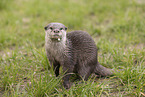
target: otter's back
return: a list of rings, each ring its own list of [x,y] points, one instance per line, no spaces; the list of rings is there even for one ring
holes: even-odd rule
[[[97,49],[94,41],[90,35],[86,32],[82,31],[71,31],[73,32],[68,32],[67,35],[68,40],[71,41],[72,45],[73,52],[75,56],[75,57],[80,58],[81,58],[82,62],[84,60],[96,60],[97,58]]]

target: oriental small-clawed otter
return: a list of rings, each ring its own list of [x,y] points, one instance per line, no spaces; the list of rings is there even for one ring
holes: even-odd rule
[[[107,76],[112,75],[112,73],[110,69],[106,68],[99,64],[97,56],[97,48],[94,41],[88,33],[83,31],[74,31],[66,33],[67,29],[68,28],[64,25],[60,23],[49,23],[45,28],[45,46],[47,57],[51,65],[53,65],[54,71],[55,71],[55,75],[58,76],[59,74],[59,69],[61,65],[63,69],[63,73],[64,71],[66,75],[63,78],[63,86],[67,89],[69,89],[71,85],[70,80],[71,73],[75,73],[85,80],[87,80],[89,76],[93,73],[95,73],[102,76]]]

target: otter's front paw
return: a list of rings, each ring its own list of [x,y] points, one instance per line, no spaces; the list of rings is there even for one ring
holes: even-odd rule
[[[71,87],[71,83],[67,81],[66,83],[64,80],[63,85],[65,89],[69,89]]]

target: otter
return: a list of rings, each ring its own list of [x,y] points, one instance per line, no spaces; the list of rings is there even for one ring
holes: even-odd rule
[[[63,78],[63,85],[65,89],[69,89],[71,87],[70,76],[74,73],[80,76],[80,78],[84,79],[86,81],[91,74],[94,73],[95,73],[101,76],[108,76],[113,74],[111,70],[99,64],[97,57],[97,48],[95,43],[91,36],[86,32],[84,31],[79,31],[65,32],[67,31],[67,27],[61,23],[51,23],[44,27],[45,31],[45,46],[46,54],[50,64],[54,66],[53,67],[56,77],[59,75],[59,69],[61,65],[63,69],[63,71],[66,75]]]

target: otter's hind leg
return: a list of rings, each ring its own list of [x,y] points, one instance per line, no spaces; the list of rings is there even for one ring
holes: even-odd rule
[[[81,66],[78,71],[78,76],[79,74],[80,78],[86,81],[87,81],[92,72],[91,68],[88,66],[90,65],[86,66]]]

